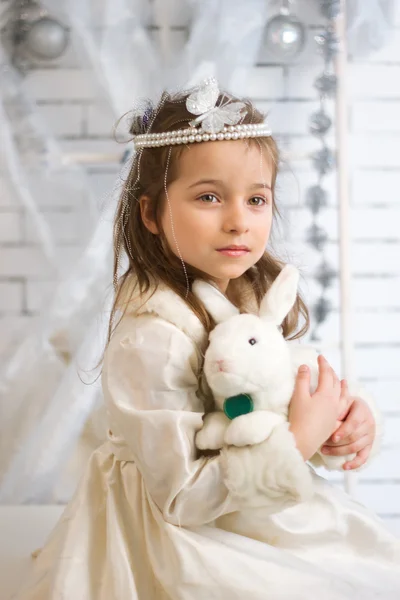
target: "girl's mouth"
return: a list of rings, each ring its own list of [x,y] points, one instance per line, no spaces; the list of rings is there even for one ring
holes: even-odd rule
[[[218,248],[218,252],[227,256],[237,257],[242,256],[248,253],[249,253],[249,248],[246,246],[235,246],[233,245],[231,246],[219,249]]]

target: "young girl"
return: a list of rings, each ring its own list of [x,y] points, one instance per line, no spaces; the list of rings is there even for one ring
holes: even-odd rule
[[[379,598],[393,600],[400,598],[400,544],[371,512],[317,475],[307,463],[324,442],[332,455],[358,454],[349,467],[360,467],[377,443],[374,404],[349,395],[325,359],[319,356],[320,377],[317,391],[311,396],[308,369],[300,369],[291,403],[288,423],[277,427],[266,441],[253,447],[227,447],[211,456],[198,453],[194,436],[201,427],[204,413],[212,409],[212,399],[202,377],[202,359],[213,322],[191,289],[195,278],[204,278],[244,312],[257,312],[261,297],[283,267],[266,249],[276,208],[274,192],[279,158],[277,147],[261,115],[248,100],[240,103],[227,94],[220,94],[216,82],[211,79],[190,93],[163,95],[157,107],[149,107],[132,123],[136,152],[123,190],[115,221],[115,276],[117,290],[108,346],[105,353],[102,380],[109,421],[108,441],[93,453],[77,491],[35,562],[31,579],[18,597],[22,600],[220,600],[303,599],[346,600]],[[220,517],[251,507],[258,508],[264,541],[219,526]],[[282,326],[285,337],[295,339],[306,331],[309,316],[300,296]],[[237,494],[232,481],[238,471],[245,474],[248,493],[245,499]],[[287,457],[274,452],[274,434],[287,437]],[[301,481],[312,476],[314,487],[313,497],[304,497]],[[129,262],[125,273],[118,277],[122,249]],[[342,440],[336,445],[331,436],[337,427]]]

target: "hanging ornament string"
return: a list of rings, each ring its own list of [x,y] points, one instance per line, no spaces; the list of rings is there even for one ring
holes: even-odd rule
[[[326,319],[333,308],[327,297],[327,291],[337,276],[337,271],[329,264],[325,254],[328,234],[318,223],[318,215],[328,206],[328,193],[324,186],[324,179],[335,167],[335,154],[327,144],[326,137],[332,127],[332,120],[327,111],[328,100],[336,95],[337,80],[334,71],[334,59],[339,49],[339,42],[336,36],[334,26],[336,18],[340,11],[340,0],[319,0],[321,13],[326,19],[326,27],[314,37],[324,61],[324,67],[322,73],[316,79],[314,85],[319,95],[319,109],[309,117],[309,132],[321,142],[321,148],[312,154],[312,163],[316,173],[317,182],[306,191],[306,204],[312,215],[312,224],[306,233],[306,241],[320,254],[321,260],[314,275],[320,289],[319,296],[312,307],[314,326],[311,331],[311,340],[319,342],[318,329]]]

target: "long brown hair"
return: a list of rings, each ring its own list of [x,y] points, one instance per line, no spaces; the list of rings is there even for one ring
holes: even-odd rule
[[[124,297],[122,317],[133,294],[145,295],[149,290],[156,289],[161,281],[183,299],[200,320],[208,333],[215,324],[202,304],[191,291],[191,284],[195,278],[206,278],[205,274],[186,264],[190,288],[187,294],[187,282],[182,263],[169,248],[161,226],[161,216],[165,200],[164,183],[170,184],[177,177],[177,166],[186,146],[144,148],[135,158],[123,188],[117,209],[114,226],[114,278],[116,293],[109,325],[107,344],[114,329],[114,316],[121,307],[121,299]],[[149,131],[149,123],[152,132],[165,132],[184,128],[193,117],[186,107],[187,93],[172,95],[164,93],[157,107],[149,109],[132,120],[130,130],[132,136]],[[243,275],[253,288],[258,304],[285,264],[266,250],[259,261]],[[283,322],[283,333],[286,338],[295,339],[305,334],[309,326],[308,310],[299,294],[294,306]],[[273,163],[272,190],[274,219],[279,214],[275,199],[275,188],[279,155],[277,144],[271,136],[266,138],[248,139],[249,143],[258,143],[269,155]],[[155,235],[149,231],[142,220],[139,200],[143,195],[150,199],[150,211],[161,233]],[[253,105],[250,100],[242,99],[248,109],[241,123],[246,124],[264,122],[264,116]],[[121,249],[128,257],[128,266],[122,275],[118,276]],[[219,96],[219,101],[228,96],[233,100],[238,100],[227,93]],[[300,317],[305,321],[300,328]],[[168,179],[164,182],[166,171]]]

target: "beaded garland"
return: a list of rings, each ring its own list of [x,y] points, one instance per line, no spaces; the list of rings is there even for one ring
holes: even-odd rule
[[[192,127],[184,129],[160,133],[139,134],[133,140],[137,148],[167,146],[181,144],[209,141],[236,140],[241,139],[272,136],[272,132],[267,123],[260,123],[258,124],[245,124],[225,126],[220,133],[199,133],[199,129]]]

